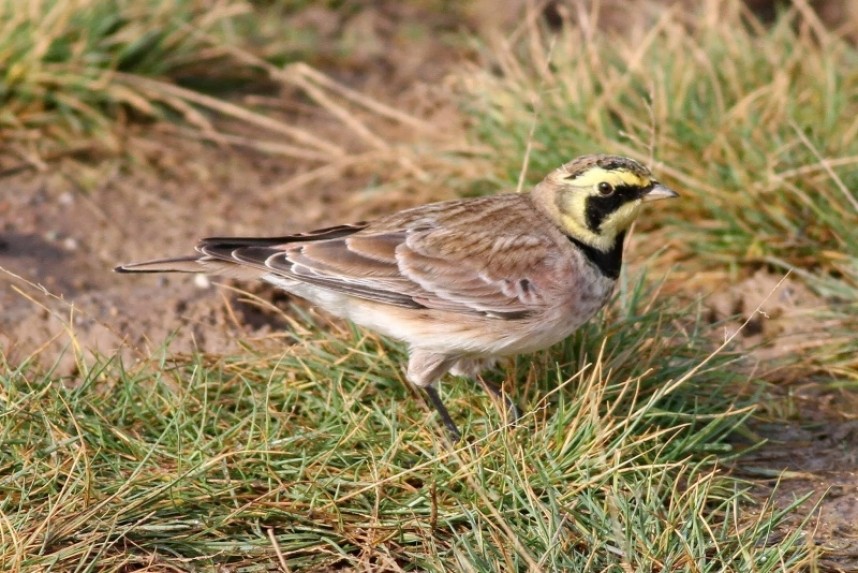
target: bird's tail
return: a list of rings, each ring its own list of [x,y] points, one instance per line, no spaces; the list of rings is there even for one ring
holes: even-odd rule
[[[115,267],[114,271],[120,273],[160,273],[167,272],[200,273],[211,272],[212,269],[206,267],[200,256],[187,256],[181,257],[155,260],[137,263],[126,264]]]
[[[257,279],[266,273],[256,268],[238,264],[225,260],[218,259],[205,255],[197,255],[148,261],[121,265],[114,268],[114,272],[123,273],[203,273],[224,278],[249,279]]]

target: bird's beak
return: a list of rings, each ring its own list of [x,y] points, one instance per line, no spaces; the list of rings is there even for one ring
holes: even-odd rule
[[[643,195],[642,200],[646,202],[654,201],[662,199],[667,199],[679,197],[679,194],[665,186],[657,182],[654,182],[653,186],[647,193]]]

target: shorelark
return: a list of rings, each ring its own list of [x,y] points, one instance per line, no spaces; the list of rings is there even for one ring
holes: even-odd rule
[[[605,155],[586,155],[578,158],[553,171],[528,193],[508,194],[431,204],[409,209],[372,221],[330,227],[309,232],[268,238],[204,238],[196,247],[197,255],[118,266],[118,272],[198,272],[265,280],[332,313],[409,345],[409,358],[406,375],[410,383],[423,389],[455,441],[461,435],[439,396],[434,384],[446,373],[477,378],[493,395],[502,396],[499,389],[483,380],[479,374],[499,357],[543,349],[569,336],[608,302],[620,272],[625,234],[640,213],[643,202],[674,197],[678,194],[656,181],[648,168],[631,159]],[[509,412],[518,414],[510,401]]]

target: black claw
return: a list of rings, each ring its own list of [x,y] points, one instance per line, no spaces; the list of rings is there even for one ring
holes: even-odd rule
[[[482,376],[477,376],[478,380],[480,383],[489,394],[503,402],[505,406],[505,415],[507,423],[511,425],[516,425],[521,418],[521,414],[519,409],[515,402],[511,399],[509,395],[503,392],[499,387],[488,381],[482,378]]]
[[[443,423],[450,435],[451,441],[454,443],[458,442],[461,438],[461,434],[443,403],[436,389],[432,386],[427,386],[424,389],[432,405],[441,417]]]

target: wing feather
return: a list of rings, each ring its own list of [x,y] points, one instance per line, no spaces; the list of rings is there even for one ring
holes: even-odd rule
[[[346,295],[405,308],[423,308],[462,313],[472,313],[503,318],[519,318],[538,311],[546,304],[545,279],[553,270],[551,238],[543,233],[531,233],[533,221],[524,221],[507,229],[485,228],[470,224],[451,225],[443,216],[451,211],[462,217],[470,214],[454,209],[432,211],[428,216],[376,224],[342,225],[308,233],[263,239],[213,238],[203,240],[197,248],[207,258],[252,267],[267,275],[303,282]]]

